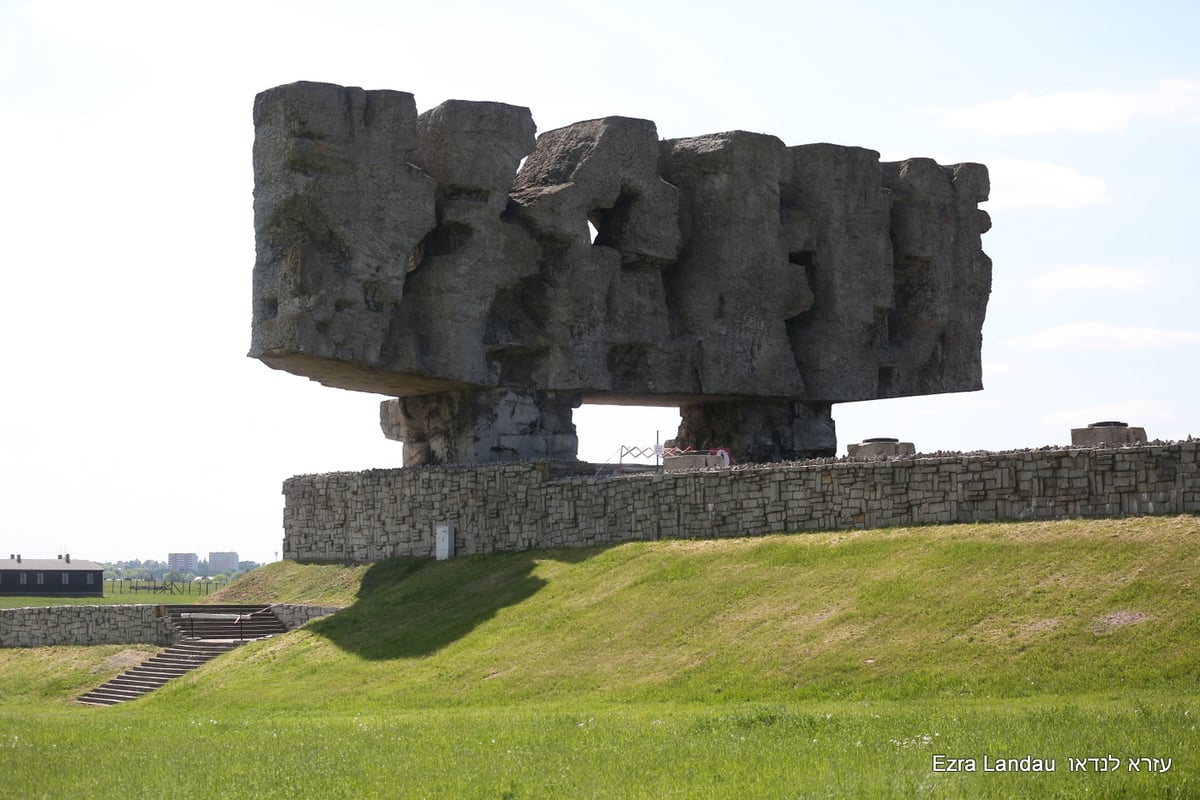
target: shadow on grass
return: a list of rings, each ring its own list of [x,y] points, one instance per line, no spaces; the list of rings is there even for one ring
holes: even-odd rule
[[[347,651],[366,659],[381,660],[427,656],[467,635],[506,607],[516,605],[535,594],[547,582],[533,574],[539,560],[551,560],[577,563],[597,553],[600,549],[574,549],[566,550],[497,553],[438,562],[426,558],[398,557],[377,563],[365,572],[355,604],[335,614],[312,622],[307,628]]]

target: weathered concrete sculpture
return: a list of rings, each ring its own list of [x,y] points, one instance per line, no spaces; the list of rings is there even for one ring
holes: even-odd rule
[[[831,403],[980,389],[981,330],[990,288],[991,263],[979,244],[991,221],[977,206],[989,196],[987,169],[975,163],[944,167],[924,158],[884,164],[873,150],[824,144],[789,147],[773,136],[738,131],[662,142],[650,121],[616,117],[578,123],[537,136],[529,109],[496,103],[451,100],[418,116],[411,94],[299,82],[265,91],[254,102],[256,251],[252,355],[267,364],[336,387],[385,394],[380,417],[386,436],[404,441],[406,465],[575,458],[577,442],[570,412],[582,402],[680,406],[679,445],[728,448],[738,461],[772,461],[835,453]]]

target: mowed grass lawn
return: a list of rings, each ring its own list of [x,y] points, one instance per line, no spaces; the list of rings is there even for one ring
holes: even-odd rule
[[[133,703],[102,710],[75,706],[70,700],[154,648],[109,647],[0,650],[0,772],[11,797],[123,797],[186,791],[212,797],[656,798],[661,797],[1200,797],[1200,662],[1200,519],[1188,517],[953,526],[717,540],[633,543],[605,549],[507,553],[437,562],[401,558],[366,567],[275,563],[225,592],[226,600],[342,603],[347,609],[279,638],[248,645]],[[1053,772],[996,771],[997,766],[1050,768]],[[952,762],[976,772],[941,772]]]

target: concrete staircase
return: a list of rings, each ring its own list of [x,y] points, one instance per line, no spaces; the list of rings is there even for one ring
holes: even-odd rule
[[[264,638],[286,632],[286,628],[266,606],[169,605],[164,607],[181,637],[181,641],[100,686],[78,697],[78,703],[95,706],[108,706],[134,699],[158,688],[173,679],[248,641]]]
[[[242,641],[258,639],[286,632],[286,628],[271,611],[269,605],[165,605],[165,610],[169,613],[172,624],[185,640],[233,640]]]
[[[108,706],[134,699],[158,688],[173,679],[242,644],[238,641],[209,642],[193,641],[174,645],[104,684],[80,696],[77,700],[81,704],[97,706]]]

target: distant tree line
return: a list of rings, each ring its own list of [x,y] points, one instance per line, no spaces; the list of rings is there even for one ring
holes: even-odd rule
[[[224,572],[215,574],[209,573],[209,562],[205,559],[199,560],[197,572],[171,569],[167,562],[150,559],[108,562],[102,562],[105,579],[136,580],[160,582],[187,582],[200,578],[207,578],[224,583],[228,582],[262,565],[252,561],[240,561],[237,570],[231,573]]]

